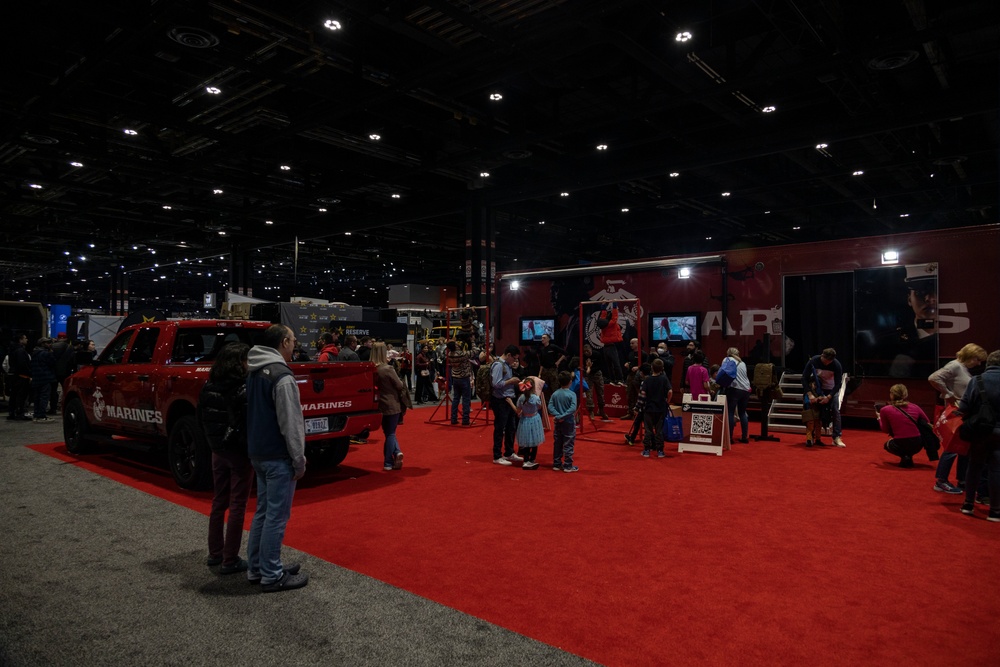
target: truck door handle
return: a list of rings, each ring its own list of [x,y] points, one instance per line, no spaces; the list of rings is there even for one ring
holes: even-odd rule
[[[139,375],[137,376],[140,381],[148,381],[150,377],[149,375]]]

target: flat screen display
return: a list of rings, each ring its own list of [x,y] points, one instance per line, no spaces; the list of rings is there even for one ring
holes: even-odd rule
[[[651,315],[650,320],[652,328],[650,341],[654,344],[665,341],[669,344],[686,345],[688,341],[695,341],[699,340],[700,320],[700,314],[695,312],[687,312],[683,313],[664,313]]]
[[[551,338],[554,332],[555,322],[555,318],[536,318],[522,317],[520,320],[520,340],[521,344],[528,344],[536,342],[540,342],[543,334],[548,334]]]

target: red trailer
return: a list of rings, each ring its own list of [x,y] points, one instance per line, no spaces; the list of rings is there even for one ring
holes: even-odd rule
[[[625,263],[589,265],[503,273],[496,277],[495,339],[499,350],[508,344],[530,344],[522,339],[521,320],[553,320],[553,341],[577,356],[584,342],[601,347],[596,321],[600,302],[587,312],[579,303],[639,299],[642,307],[621,313],[626,342],[632,336],[653,343],[665,341],[676,359],[673,381],[677,388],[687,339],[697,338],[710,363],[720,363],[728,347],[737,347],[749,364],[764,359],[797,374],[811,355],[833,346],[850,380],[842,409],[844,415],[870,417],[875,402],[885,402],[890,385],[904,383],[912,399],[932,415],[936,395],[926,376],[952,358],[965,343],[975,342],[989,350],[1000,348],[1000,310],[997,306],[998,268],[1000,264],[1000,225],[982,226],[813,243],[735,249],[711,255],[679,255]]]

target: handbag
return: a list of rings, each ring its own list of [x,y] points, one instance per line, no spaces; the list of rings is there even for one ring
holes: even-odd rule
[[[944,451],[958,454],[964,456],[969,454],[970,443],[960,436],[959,429],[962,423],[962,419],[955,406],[949,405],[944,408],[941,414],[935,422],[935,431],[939,437]]]
[[[679,416],[673,416],[668,413],[664,420],[663,431],[664,429],[664,440],[672,442],[680,442],[683,438],[683,418]]]
[[[916,420],[907,412],[897,406],[894,406],[912,422],[916,425],[920,434],[921,444],[927,454],[930,461],[934,461],[938,460],[938,451],[941,445],[939,438],[934,432],[933,427],[925,419]]]
[[[429,377],[430,373],[431,372],[427,369],[424,369],[420,370],[420,376],[425,377]]]

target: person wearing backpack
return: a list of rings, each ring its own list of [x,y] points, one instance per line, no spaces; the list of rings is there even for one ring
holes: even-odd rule
[[[727,355],[715,380],[723,387],[723,392],[726,397],[729,413],[729,430],[730,442],[733,442],[736,418],[738,414],[741,426],[741,443],[749,443],[749,420],[747,408],[751,387],[747,372],[746,364],[741,360],[738,348],[730,347],[727,351]]]
[[[973,515],[977,489],[984,468],[988,470],[990,507],[987,519],[992,522],[1000,522],[1000,350],[996,350],[987,355],[985,372],[968,385],[958,407],[964,419],[962,435],[971,442],[965,490],[965,501],[960,509],[963,514]]]
[[[832,348],[825,348],[820,355],[813,356],[807,363],[802,374],[804,392],[808,387],[808,382],[815,375],[819,381],[819,389],[824,395],[831,396],[829,406],[831,410],[833,443],[838,447],[846,447],[841,437],[842,433],[839,395],[843,379],[843,370],[841,364],[836,358],[836,350]]]

